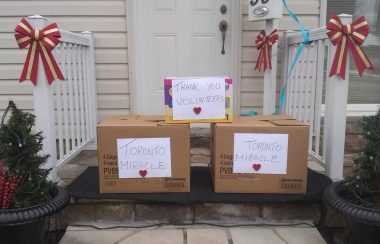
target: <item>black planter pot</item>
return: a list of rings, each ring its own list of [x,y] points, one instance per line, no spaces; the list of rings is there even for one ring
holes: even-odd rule
[[[326,205],[336,212],[344,216],[347,220],[347,224],[348,230],[347,234],[345,238],[345,243],[350,244],[354,244],[358,243],[363,244],[380,244],[380,212],[379,210],[367,208],[356,205],[349,202],[341,196],[344,189],[345,181],[340,181],[334,183],[327,187],[323,195],[323,199]]]
[[[54,186],[51,191],[53,198],[48,201],[48,202],[27,208],[17,209],[0,210],[0,243],[21,244],[42,244],[46,242],[45,237],[47,230],[47,217],[55,214],[65,207],[69,202],[69,196],[68,191],[60,187]]]

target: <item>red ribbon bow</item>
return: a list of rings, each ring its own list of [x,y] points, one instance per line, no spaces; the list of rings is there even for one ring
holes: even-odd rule
[[[343,25],[340,19],[337,15],[333,15],[329,21],[327,25],[327,29],[330,30],[327,34],[334,46],[338,44],[337,49],[332,65],[330,73],[330,77],[336,74],[340,76],[345,80],[346,63],[348,51],[348,47],[350,49],[358,71],[360,77],[365,69],[374,69],[373,65],[364,51],[361,46],[364,41],[369,33],[369,27],[367,22],[364,16],[362,16],[351,24]]]
[[[41,30],[34,30],[30,25],[27,20],[23,18],[20,22],[15,29],[15,37],[17,41],[18,45],[20,49],[27,47],[29,44],[29,49],[20,79],[20,82],[27,80],[31,80],[34,85],[38,84],[37,83],[37,76],[38,68],[39,56],[41,56],[44,68],[49,85],[51,85],[53,81],[57,79],[64,80],[64,78],[54,57],[51,52],[59,43],[59,39],[61,36],[56,23],[51,24],[47,26]]]
[[[267,68],[272,69],[271,58],[272,45],[275,44],[278,39],[278,32],[276,28],[269,36],[266,36],[266,35],[265,31],[261,31],[259,35],[257,36],[256,41],[255,40],[257,50],[260,50],[259,55],[256,62],[255,70],[259,69],[259,71],[261,71],[261,67],[264,66],[264,72]]]

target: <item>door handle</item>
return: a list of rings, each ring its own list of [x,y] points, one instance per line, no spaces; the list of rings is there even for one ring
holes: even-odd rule
[[[219,25],[219,28],[222,33],[222,49],[221,54],[224,55],[225,53],[225,47],[224,49],[225,44],[226,32],[228,28],[228,24],[227,21],[223,20],[222,20]]]

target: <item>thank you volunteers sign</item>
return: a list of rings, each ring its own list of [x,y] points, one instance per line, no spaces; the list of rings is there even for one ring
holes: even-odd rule
[[[198,78],[172,79],[172,85],[173,119],[176,120],[210,119],[223,119],[225,116],[225,78],[221,77],[212,77],[208,78]]]

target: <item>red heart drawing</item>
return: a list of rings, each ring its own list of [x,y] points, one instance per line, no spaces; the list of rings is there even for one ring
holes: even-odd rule
[[[145,177],[147,174],[148,173],[147,170],[143,169],[145,170],[140,170],[139,173],[142,177]]]
[[[258,164],[254,163],[252,166],[255,171],[256,171],[260,170],[261,166],[261,164],[257,163]]]
[[[194,107],[193,109],[194,113],[198,114],[196,115],[200,114],[201,110],[202,110],[201,107]]]

